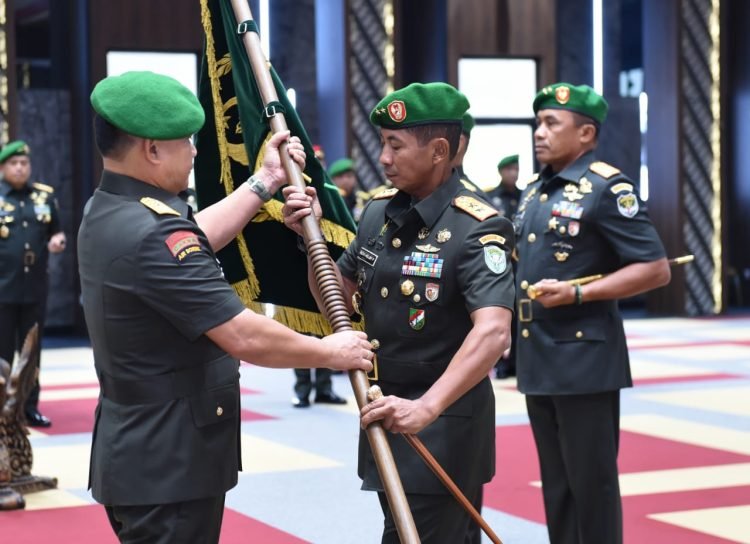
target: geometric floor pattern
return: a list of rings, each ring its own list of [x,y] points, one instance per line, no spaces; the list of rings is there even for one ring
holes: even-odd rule
[[[635,386],[622,394],[621,446],[619,459],[626,543],[639,544],[750,544],[750,317],[719,319],[654,319],[625,321]],[[345,407],[317,406],[303,410],[290,406],[293,372],[241,366],[243,466],[238,486],[228,493],[221,544],[248,543],[290,544],[303,543],[340,544],[379,542],[382,521],[377,497],[360,490],[356,474],[357,416],[347,377],[334,375],[336,392],[350,399]],[[0,532],[8,543],[115,543],[102,508],[92,500],[86,488],[91,429],[98,390],[89,347],[43,350],[41,409],[55,424],[44,432],[32,431],[34,474],[58,477],[60,489],[26,495],[27,510],[0,513]],[[506,544],[547,544],[536,453],[523,401],[512,380],[494,380],[497,411],[497,475],[485,488],[483,516]]]

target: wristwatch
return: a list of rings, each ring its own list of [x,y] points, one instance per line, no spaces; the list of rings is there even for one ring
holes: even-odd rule
[[[268,190],[260,178],[252,175],[246,182],[250,190],[254,192],[264,203],[270,201],[272,197],[272,195]]]

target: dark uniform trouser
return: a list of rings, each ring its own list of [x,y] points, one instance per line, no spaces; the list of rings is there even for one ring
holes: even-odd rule
[[[33,363],[39,366],[41,341],[41,334],[44,324],[46,305],[46,298],[38,302],[29,304],[22,304],[0,303],[0,357],[12,365],[16,351],[21,352],[26,335],[35,323],[39,323],[39,341],[36,351],[32,356]],[[39,382],[37,378],[34,387],[30,393],[25,406],[27,412],[37,409],[39,397]]]
[[[311,373],[315,371],[315,377],[314,382],[316,395],[323,394],[330,394],[332,391],[332,370],[324,368],[317,368],[315,369],[294,369],[296,380],[294,388],[297,397],[303,399],[308,398],[313,388],[313,383]]]
[[[481,544],[481,530],[451,494],[440,495],[407,494],[407,498],[420,539],[421,544]],[[377,494],[385,517],[381,544],[401,544],[384,491]],[[463,489],[465,495],[481,514],[482,486],[477,489],[471,491]]]
[[[551,544],[622,544],[622,509],[618,479],[617,460],[619,433],[620,391],[578,395],[530,395],[525,398],[539,458],[548,531]]]
[[[224,508],[225,494],[218,497],[160,505],[112,506],[105,507],[111,525],[121,544],[218,544]]]

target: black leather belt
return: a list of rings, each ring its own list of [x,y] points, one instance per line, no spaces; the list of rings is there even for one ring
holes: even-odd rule
[[[157,375],[136,380],[126,380],[116,378],[98,371],[102,396],[118,404],[128,405],[164,403],[180,398],[192,396],[202,390],[215,386],[227,384],[239,378],[239,364],[237,360],[227,356],[209,363],[165,374]]]
[[[617,305],[616,301],[596,301],[585,303],[581,305],[569,305],[546,308],[539,302],[526,298],[518,299],[518,318],[521,323],[527,323],[536,320],[554,319],[561,320],[600,316],[617,311]]]
[[[378,356],[376,366],[376,371],[368,375],[369,381],[418,384],[432,384],[440,377],[447,367],[447,363],[443,365],[425,362],[411,362]]]

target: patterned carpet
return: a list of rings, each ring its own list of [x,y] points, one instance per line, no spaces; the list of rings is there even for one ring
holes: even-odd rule
[[[750,318],[692,319],[633,320],[626,322],[636,387],[623,393],[620,468],[627,544],[673,543],[686,544],[750,543],[750,354]],[[346,544],[379,542],[381,515],[375,495],[359,491],[356,469],[357,419],[347,377],[335,376],[335,391],[350,398],[348,407],[315,406],[302,410],[291,407],[293,373],[242,365],[244,471],[238,486],[229,493],[221,543],[291,544],[295,543]],[[115,542],[101,507],[93,503],[86,489],[90,434],[98,391],[89,348],[62,348],[43,351],[42,411],[55,421],[49,432],[32,432],[35,457],[34,474],[59,477],[59,490],[26,495],[27,510],[0,513],[0,532],[14,544],[51,542],[85,544]],[[540,544],[547,543],[536,454],[522,398],[512,380],[494,381],[497,399],[497,476],[485,489],[484,516],[506,544]]]

